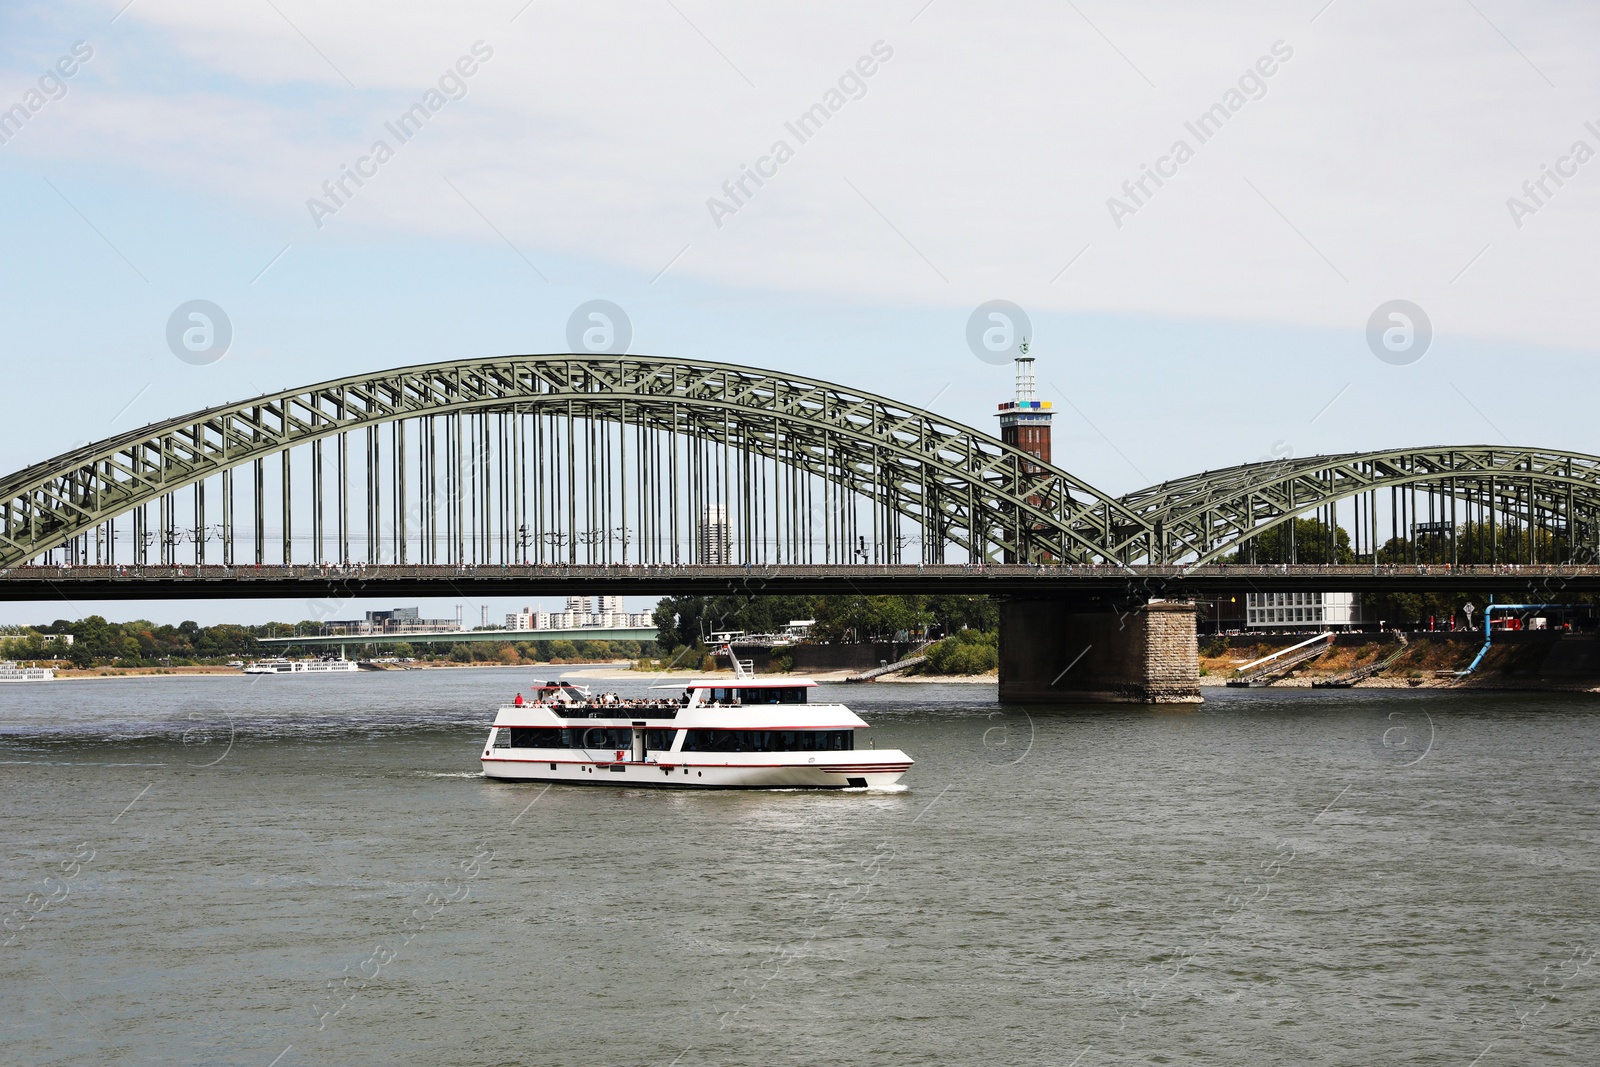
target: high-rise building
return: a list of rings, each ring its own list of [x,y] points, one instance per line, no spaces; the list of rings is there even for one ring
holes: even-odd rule
[[[559,629],[654,627],[653,612],[627,613],[623,596],[606,595],[593,598],[575,596],[567,598],[566,610],[558,612],[545,612],[526,607],[519,612],[508,613],[505,617],[505,629],[515,631],[529,631]],[[590,610],[591,603],[596,610]]]
[[[727,508],[721,505],[713,505],[703,508],[698,536],[698,562],[707,565],[726,565],[732,563],[731,529],[727,519]]]

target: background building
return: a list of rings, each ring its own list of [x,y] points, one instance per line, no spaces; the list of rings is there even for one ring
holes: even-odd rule
[[[706,565],[726,565],[732,563],[731,529],[727,520],[727,509],[721,505],[711,505],[703,509],[698,535],[698,563]]]
[[[326,623],[326,630],[331,633],[381,634],[457,631],[464,629],[460,619],[425,619],[420,617],[420,609],[415,607],[367,611],[362,620],[334,620]]]
[[[1051,463],[1051,426],[1053,415],[1051,402],[1036,400],[1034,357],[1022,356],[1015,359],[1016,373],[1015,398],[998,405],[1002,442],[1027,453],[1047,464]]]
[[[1321,627],[1349,627],[1362,621],[1356,595],[1351,593],[1297,592],[1246,593],[1246,627],[1255,629],[1293,628],[1311,625]]]
[[[526,607],[519,612],[507,614],[505,624],[507,630],[524,631],[593,628],[634,628],[655,626],[652,612],[630,613],[626,611],[624,598],[620,596],[603,596],[593,599],[581,596],[567,597],[565,610],[557,612],[545,612]],[[590,610],[594,604],[599,610]]]
[[[1014,399],[998,404],[1001,441],[1020,450],[1045,464],[1051,463],[1051,426],[1053,415],[1050,402],[1036,400],[1034,357],[1023,355],[1015,359],[1016,376]],[[1039,467],[1023,460],[1024,473],[1034,473]],[[1029,495],[1029,503],[1038,506],[1044,502],[1038,495]],[[1017,562],[1016,554],[1008,550],[1004,557],[1007,562]]]

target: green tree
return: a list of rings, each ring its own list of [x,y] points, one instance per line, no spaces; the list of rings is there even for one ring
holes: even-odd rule
[[[1355,563],[1348,532],[1341,527],[1333,527],[1331,546],[1328,524],[1316,519],[1296,519],[1262,532],[1223,561],[1229,563],[1256,563],[1267,564],[1296,562],[1310,564]]]
[[[812,636],[823,641],[888,640],[900,635],[925,633],[932,629],[947,635],[965,629],[991,630],[998,627],[998,606],[990,597],[963,595],[866,597],[852,594],[823,596],[673,597],[661,599],[654,612],[660,651],[669,657],[680,649],[708,642],[712,633],[736,630],[752,633],[779,632],[793,619],[812,618],[818,621]]]
[[[998,667],[998,631],[968,630],[962,631],[931,646],[927,653],[926,672],[935,674],[966,675],[983,674]]]
[[[668,654],[682,647],[709,641],[711,633],[736,630],[751,633],[768,633],[782,630],[790,620],[813,617],[815,597],[782,595],[744,596],[725,595],[713,597],[667,597],[658,602],[652,616],[658,630],[657,644]]]
[[[999,622],[999,608],[997,602],[987,596],[959,595],[937,595],[928,598],[927,611],[931,613],[940,632],[948,636],[964,629],[971,629],[983,631],[998,630]]]
[[[888,640],[926,631],[936,618],[928,608],[928,596],[831,596],[820,599],[813,632],[820,640],[861,642]]]

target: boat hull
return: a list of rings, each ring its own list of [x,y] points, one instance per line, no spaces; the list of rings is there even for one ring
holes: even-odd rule
[[[481,762],[485,777],[503,780],[637,788],[716,789],[814,789],[885,788],[896,783],[914,762],[899,751],[833,752],[812,762],[776,764],[724,762],[680,762],[586,761],[572,760],[570,752],[556,758],[522,755],[484,757]]]

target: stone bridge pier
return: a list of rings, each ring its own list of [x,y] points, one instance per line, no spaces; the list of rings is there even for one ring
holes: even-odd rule
[[[1156,601],[1125,608],[1052,598],[1016,599],[1000,605],[999,699],[1006,702],[1183,704],[1200,703],[1195,607],[1192,603]]]

